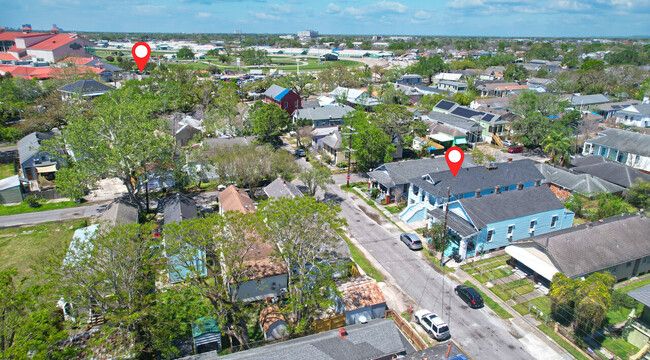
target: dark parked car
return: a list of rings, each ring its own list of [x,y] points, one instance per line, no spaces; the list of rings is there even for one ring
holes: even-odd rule
[[[406,244],[411,250],[420,250],[424,247],[422,247],[422,243],[419,239],[417,235],[410,233],[402,233],[400,236],[400,240]]]
[[[521,146],[513,146],[508,149],[508,153],[521,153],[523,151],[523,147]]]
[[[455,288],[455,293],[472,308],[481,308],[484,304],[483,300],[479,292],[470,286],[460,285]]]

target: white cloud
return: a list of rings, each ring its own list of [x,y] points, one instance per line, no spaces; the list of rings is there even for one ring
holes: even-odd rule
[[[294,13],[295,11],[293,7],[289,5],[271,4],[268,6],[268,10],[272,13],[277,14],[285,14]]]
[[[376,3],[358,7],[354,7],[352,6],[341,9],[339,6],[332,3],[329,4],[326,11],[329,13],[336,13],[340,16],[351,16],[358,20],[363,18],[367,15],[379,16],[383,14],[403,14],[408,11],[408,7],[402,3],[382,0],[384,1],[376,2]]]
[[[213,14],[205,12],[200,12],[195,15],[199,18],[204,19],[210,18],[214,15]]]
[[[257,19],[262,20],[280,21],[284,19],[280,16],[274,15],[266,13],[261,13],[249,12],[249,15]]]
[[[136,12],[148,15],[152,15],[157,14],[162,12],[162,11],[167,9],[167,7],[163,5],[137,5],[133,7]]]
[[[431,14],[428,13],[428,12],[421,10],[419,10],[414,13],[413,18],[417,20],[426,20],[431,18]]]
[[[329,13],[338,13],[341,11],[341,7],[333,3],[329,3],[327,7],[326,8],[326,12]]]

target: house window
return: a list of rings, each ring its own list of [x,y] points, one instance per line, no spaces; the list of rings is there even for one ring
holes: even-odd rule
[[[514,230],[515,225],[509,225],[507,231],[507,236],[508,238],[512,238]]]
[[[645,257],[643,260],[642,265],[646,265],[649,257]]]
[[[288,108],[289,104],[288,102],[285,102],[284,108],[286,108],[284,109]]]
[[[529,229],[529,233],[533,233],[535,230],[537,220],[531,220],[530,223]]]
[[[551,224],[550,226],[551,228],[555,228],[557,224],[558,216],[556,215],[557,216],[553,216],[551,220]]]
[[[632,266],[632,261],[631,261],[626,264],[626,268],[628,268]]]
[[[487,237],[486,242],[491,242],[493,238],[494,233],[494,229],[489,229],[487,233]]]
[[[613,267],[609,269],[609,272],[613,275],[615,275],[617,271],[617,267]]]

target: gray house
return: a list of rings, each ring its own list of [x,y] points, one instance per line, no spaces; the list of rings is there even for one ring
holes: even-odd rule
[[[571,194],[576,193],[592,198],[602,193],[620,195],[626,188],[588,174],[574,172],[567,169],[550,165],[543,163],[536,163],[535,165],[544,177],[544,184],[548,186],[556,195],[560,199],[567,199]]]
[[[585,141],[582,152],[583,155],[599,155],[646,172],[650,172],[650,135],[623,130],[611,128],[598,133],[597,137]]]
[[[409,179],[421,177],[427,174],[445,170],[447,170],[448,166],[444,157],[410,160],[396,162],[386,163],[367,173],[369,177],[369,190],[377,187],[380,191],[380,198],[392,201],[397,201],[396,196],[407,197],[410,182]],[[467,154],[461,168],[466,168],[476,166],[471,157]]]
[[[294,198],[303,196],[302,192],[293,184],[279,177],[278,178],[265,187],[263,189],[266,195],[270,198],[289,197]]]
[[[536,277],[541,277],[549,283],[555,273],[562,273],[570,278],[577,278],[586,277],[594,273],[607,271],[616,277],[616,282],[650,272],[650,218],[642,215],[633,214],[617,216],[536,236],[522,242],[506,247],[506,252],[512,257],[511,264]]]
[[[138,210],[136,206],[122,199],[120,199],[112,202],[106,210],[100,215],[99,220],[108,224],[112,226],[116,226],[122,224],[127,224],[138,223]]]
[[[21,177],[31,180],[37,180],[39,176],[43,176],[48,179],[53,179],[55,174],[59,167],[58,156],[46,152],[40,149],[43,141],[51,139],[59,132],[50,131],[48,132],[36,132],[29,134],[18,141],[17,145],[20,163],[20,171]]]
[[[393,321],[388,319],[375,319],[363,324],[352,325],[344,327],[344,336],[337,329],[247,350],[221,356],[217,358],[226,360],[265,359],[302,360],[306,359],[339,360],[393,359],[399,356],[414,353],[415,349],[403,335]],[[201,359],[217,359],[216,352],[202,354]]]
[[[64,94],[64,98],[68,98],[72,96],[80,96],[83,98],[93,98],[104,94],[110,91],[114,90],[114,88],[103,84],[95,80],[80,80],[73,83],[65,85],[58,89],[58,90]]]
[[[629,166],[624,165],[604,157],[595,155],[588,155],[590,156],[581,157],[574,159],[571,164],[570,170],[577,173],[587,174],[596,177],[625,188],[629,188],[639,181],[650,181],[650,174],[645,173]]]
[[[299,109],[294,112],[292,118],[295,124],[299,119],[311,120],[314,128],[328,127],[341,125],[345,124],[343,119],[345,115],[354,110],[352,107],[345,105],[333,106],[315,107]]]

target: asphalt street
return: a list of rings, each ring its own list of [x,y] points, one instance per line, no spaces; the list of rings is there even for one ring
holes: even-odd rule
[[[448,323],[453,339],[466,349],[476,359],[545,359],[562,358],[556,353],[529,353],[526,348],[534,349],[547,347],[533,334],[528,334],[500,318],[486,307],[479,309],[471,309],[454,294],[453,290],[457,283],[441,274],[428,263],[419,252],[410,251],[398,238],[400,231],[391,224],[373,209],[360,200],[351,199],[335,185],[332,185],[325,197],[342,199],[339,204],[342,210],[342,216],[348,220],[348,231],[375,259],[390,274],[400,288],[416,302],[414,308],[424,308],[438,314]],[[394,231],[388,231],[392,226]]]
[[[5,227],[19,226],[23,225],[65,220],[90,217],[99,215],[108,206],[108,202],[103,204],[91,205],[65,209],[53,210],[4,216],[0,216],[0,228]]]
[[[472,309],[456,296],[453,290],[458,283],[444,276],[430,265],[420,252],[412,251],[399,241],[400,230],[360,199],[351,196],[339,187],[347,181],[347,174],[333,176],[335,184],[329,185],[326,193],[318,191],[317,196],[341,206],[341,216],[347,220],[349,234],[371,254],[374,259],[390,277],[389,282],[393,282],[415,302],[413,306],[414,310],[425,308],[437,314],[448,323],[453,340],[460,344],[474,359],[480,360],[563,359],[572,359],[567,353],[561,354],[542,340],[534,333],[522,329],[510,321],[503,320],[488,308]],[[351,182],[365,181],[366,177],[358,174],[351,174]],[[303,167],[307,168],[311,166],[303,157],[296,160]]]

